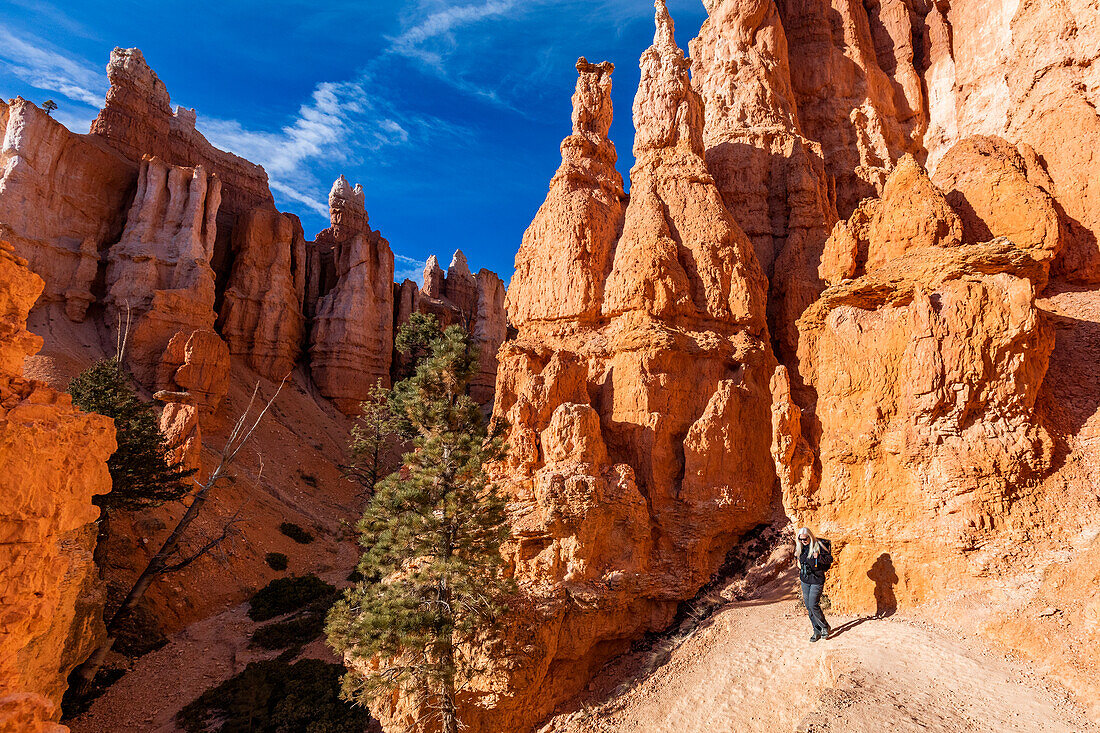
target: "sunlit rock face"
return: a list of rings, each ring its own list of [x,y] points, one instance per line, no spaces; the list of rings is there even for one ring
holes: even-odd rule
[[[774,406],[775,453],[788,513],[798,522],[815,526],[837,543],[837,565],[830,573],[829,597],[842,609],[874,610],[874,563],[886,554],[897,577],[891,592],[900,606],[910,606],[956,591],[977,569],[973,553],[1003,529],[1023,486],[1049,468],[1052,444],[1037,418],[1035,404],[1053,346],[1053,332],[1035,305],[1035,281],[1042,278],[1042,266],[1005,239],[984,244],[913,249],[863,276],[827,289],[800,321],[800,363],[805,381],[816,391],[816,401],[805,416],[779,388]]]
[[[825,241],[837,217],[820,144],[803,136],[791,81],[787,39],[773,0],[710,2],[709,16],[691,45],[693,84],[703,99],[705,110],[704,140],[706,162],[727,207],[752,242],[759,263],[769,279],[768,306],[769,329],[777,343],[780,359],[793,362],[797,352],[797,318],[819,295],[823,285],[817,271]]]
[[[119,239],[126,216],[126,210],[139,167],[93,136],[72,133],[33,104],[18,97],[7,104],[0,101],[0,133],[4,138],[0,151],[0,223],[17,254],[27,259],[31,269],[45,280],[45,290],[39,304],[60,303],[73,321],[83,321],[89,306],[96,300],[92,291],[99,269],[102,250]]]
[[[510,424],[510,457],[493,471],[513,499],[514,536],[506,552],[523,593],[502,644],[487,658],[488,670],[462,698],[463,722],[479,730],[526,730],[581,687],[602,663],[643,632],[668,625],[680,601],[696,593],[741,534],[770,517],[774,476],[767,433],[770,401],[768,382],[774,367],[765,318],[767,283],[749,241],[726,208],[704,159],[702,99],[689,83],[689,63],[673,41],[672,19],[658,2],[654,45],[641,56],[641,81],[634,105],[637,134],[629,203],[623,211],[621,190],[609,164],[610,65],[579,62],[573,133],[563,144],[563,162],[544,204],[523,241],[507,302],[519,333],[500,348],[495,414]],[[409,699],[374,706],[383,724],[406,725],[416,706]]]
[[[93,558],[98,510],[91,502],[93,495],[107,493],[112,485],[106,462],[116,446],[112,420],[75,409],[68,395],[22,376],[23,357],[38,352],[43,340],[25,330],[27,314],[44,288],[42,279],[28,270],[25,261],[13,254],[10,244],[0,241],[0,474],[4,477],[4,502],[0,525],[0,723],[0,731],[52,733],[68,730],[55,724],[68,673],[104,638],[101,615],[103,592]]]
[[[511,323],[518,328],[531,321],[549,321],[569,319],[591,324],[599,318],[605,280],[610,270],[615,244],[621,231],[626,198],[620,173],[615,166],[617,155],[614,145],[607,137],[613,113],[610,96],[613,65],[609,62],[594,64],[582,58],[577,61],[578,79],[573,98],[573,133],[561,143],[562,163],[551,182],[549,194],[525,234],[518,254],[507,300],[507,309]]]
[[[394,327],[393,283],[394,259],[388,243],[379,233],[370,228],[361,186],[352,187],[342,175],[335,183],[329,196],[331,227],[318,234],[316,246],[326,248],[333,263],[335,282],[330,291],[317,299],[310,340],[310,360],[313,379],[324,396],[330,399],[343,411],[351,415],[377,382],[389,383]]]

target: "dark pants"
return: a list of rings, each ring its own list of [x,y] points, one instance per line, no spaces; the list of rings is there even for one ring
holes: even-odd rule
[[[802,581],[801,585],[802,597],[810,620],[814,630],[818,634],[824,636],[829,633],[830,627],[824,616],[823,612],[820,606],[820,600],[823,590],[823,585],[819,584],[809,584]]]

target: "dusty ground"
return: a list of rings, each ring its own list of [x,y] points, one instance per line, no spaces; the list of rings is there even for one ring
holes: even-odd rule
[[[132,669],[95,701],[86,713],[65,722],[74,733],[175,733],[182,730],[175,723],[175,714],[202,693],[241,672],[250,662],[277,657],[281,652],[249,648],[250,635],[259,625],[248,618],[249,603],[244,603],[191,625],[173,637],[167,645],[136,660]],[[334,663],[340,662],[321,638],[304,647],[298,658],[315,658]],[[340,579],[330,575],[326,580],[337,584]]]
[[[1018,731],[1082,733],[1097,730],[1064,690],[1032,673],[1028,667],[956,633],[929,623],[907,618],[832,618],[834,637],[810,644],[810,626],[795,599],[795,575],[788,572],[753,599],[731,603],[704,623],[653,672],[637,674],[652,666],[653,649],[636,653],[605,668],[573,712],[561,714],[547,724],[542,733],[636,732],[717,733],[863,733],[922,731]]]

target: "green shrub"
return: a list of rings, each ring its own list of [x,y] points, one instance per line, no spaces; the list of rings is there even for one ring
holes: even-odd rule
[[[337,591],[334,586],[311,574],[306,576],[292,576],[275,579],[254,594],[250,600],[249,617],[255,621],[262,621],[316,604],[319,606],[330,603],[335,599]]]
[[[340,677],[344,670],[343,666],[310,659],[289,664],[282,658],[274,660],[250,663],[240,674],[207,691],[180,711],[176,717],[182,728],[190,733],[281,733],[285,732],[318,733],[363,733],[372,721],[366,710],[354,707],[340,700]]]
[[[304,529],[299,525],[289,522],[284,522],[279,526],[279,531],[286,536],[301,544],[307,544],[314,541],[314,537],[311,533]]]
[[[283,621],[271,623],[260,627],[253,632],[250,642],[250,646],[269,650],[280,649],[297,649],[319,637],[323,630],[325,621],[323,612],[305,612],[300,616]]]
[[[283,571],[287,569],[288,565],[288,558],[286,554],[275,552],[270,552],[265,555],[265,561],[269,567],[277,571]]]

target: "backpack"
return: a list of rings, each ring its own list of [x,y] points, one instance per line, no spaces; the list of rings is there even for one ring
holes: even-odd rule
[[[819,554],[817,560],[817,569],[823,572],[829,570],[834,560],[832,552],[831,541],[820,537],[819,540],[822,545],[822,550]]]

